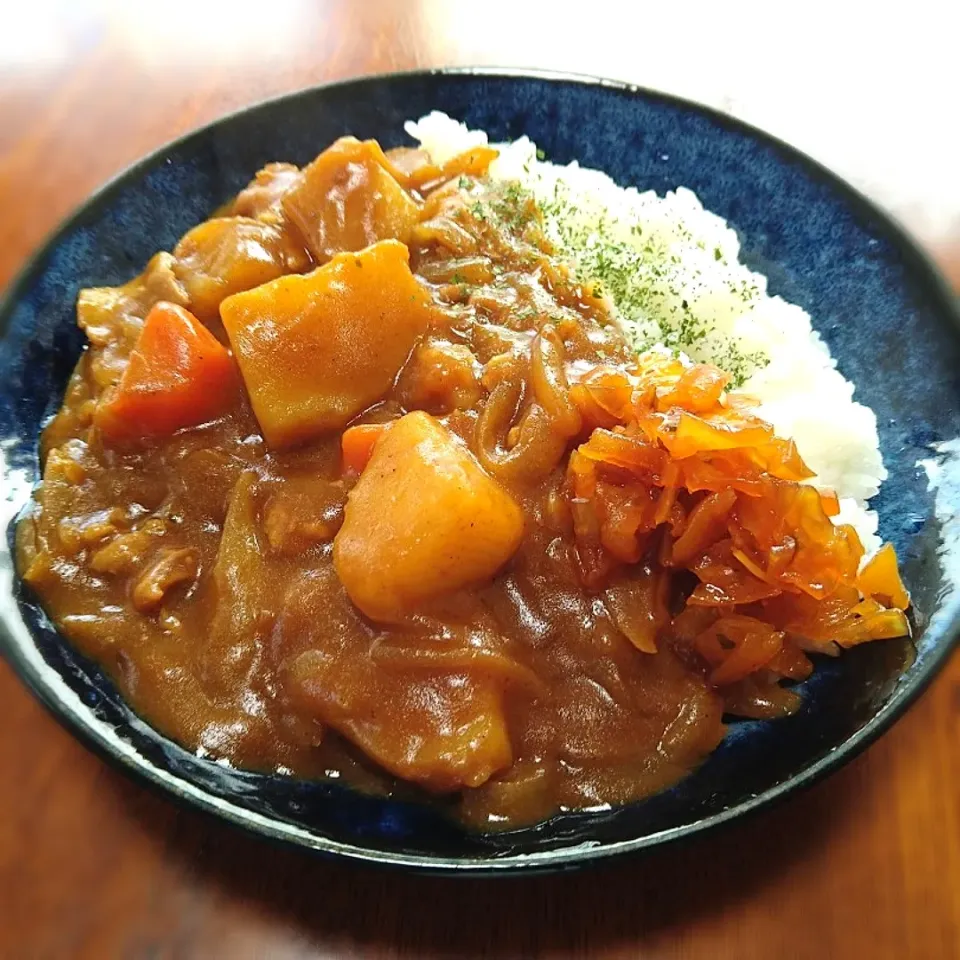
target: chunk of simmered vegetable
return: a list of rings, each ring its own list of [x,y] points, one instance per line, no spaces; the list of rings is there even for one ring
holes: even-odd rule
[[[174,251],[176,259],[175,273],[188,293],[190,310],[203,319],[217,316],[219,305],[226,296],[253,288],[288,273],[302,272],[311,266],[311,259],[301,244],[278,226],[245,217],[224,217],[208,220],[189,231],[179,242]]]
[[[402,417],[377,441],[369,463],[349,497],[343,525],[334,542],[334,562],[338,574],[351,599],[369,618],[386,621],[397,620],[438,596],[493,576],[518,548],[523,532],[523,515],[519,507],[500,485],[485,473],[469,451],[449,431],[430,416],[418,411]]]
[[[376,141],[359,141],[352,137],[344,137],[337,141],[304,169],[295,183],[283,196],[282,205],[285,213],[301,232],[315,258],[323,263],[339,252],[359,250],[380,240],[394,238],[405,242],[419,216],[419,207],[388,169],[388,162]]]
[[[387,392],[418,338],[430,326],[434,313],[428,294],[409,271],[407,248],[395,241],[384,241],[357,253],[343,254],[307,275],[283,277],[252,290],[229,297],[221,305],[221,316],[237,358],[256,415],[268,443],[275,448],[292,446],[339,428]]]
[[[170,253],[162,252],[153,256],[141,274],[122,286],[81,289],[77,303],[77,324],[85,333],[92,349],[87,355],[93,382],[101,389],[117,383],[126,367],[128,358],[140,335],[144,321],[151,308],[161,301],[188,307],[189,299],[187,293],[175,274],[176,261]]]
[[[302,709],[309,704],[320,720],[340,731],[390,772],[434,790],[443,792],[478,786],[511,763],[512,755],[500,694],[491,684],[458,674],[410,675],[380,667],[363,655],[330,654],[319,650],[306,652],[293,661],[285,676],[287,693]]]
[[[162,301],[151,309],[119,383],[105,394],[96,409],[94,420],[107,442],[126,443],[169,435],[182,428],[195,426],[223,415],[236,400],[239,385],[234,362],[227,351],[205,327],[187,309]]]
[[[305,573],[285,594],[281,611],[265,649],[277,667],[283,712],[294,721],[319,723],[336,729],[390,772],[434,790],[446,791],[479,784],[511,763],[512,751],[503,706],[505,680],[492,672],[472,670],[428,659],[442,642],[433,637],[412,638],[400,647],[391,643],[388,648],[401,656],[381,658],[373,655],[373,647],[382,652],[382,637],[365,623],[329,567]]]
[[[218,551],[212,572],[215,601],[212,617],[206,629],[199,659],[200,677],[208,693],[222,697],[255,667],[258,648],[269,628],[270,618],[263,615],[269,586],[265,544],[258,521],[258,485],[256,472],[248,469],[239,476],[232,491]]]
[[[341,437],[342,467],[345,474],[359,475],[366,467],[371,457],[376,444],[390,427],[390,422],[385,423],[361,424],[348,428]]]

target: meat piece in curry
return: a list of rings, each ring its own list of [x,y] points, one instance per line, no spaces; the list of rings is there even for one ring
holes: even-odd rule
[[[497,150],[483,145],[438,166],[423,152],[343,138],[304,168],[271,163],[232,201],[123,287],[83,291],[77,317],[89,341],[43,440],[44,480],[18,530],[19,569],[65,636],[110,672],[131,704],[158,728],[198,754],[243,767],[305,777],[338,775],[367,790],[415,789],[440,794],[466,824],[491,829],[535,821],[557,811],[628,802],[672,784],[698,764],[724,737],[723,715],[777,717],[797,709],[798,696],[788,685],[813,669],[808,654],[907,633],[905,594],[890,546],[861,569],[862,548],[852,528],[832,523],[837,498],[815,487],[797,449],[754,415],[722,371],[655,351],[638,356],[629,348],[599,288],[578,282],[544,235],[538,204],[522,188],[487,175]]]

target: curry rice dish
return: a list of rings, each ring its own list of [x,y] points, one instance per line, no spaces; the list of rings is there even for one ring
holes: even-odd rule
[[[908,634],[905,594],[892,546],[877,547],[865,502],[882,479],[875,425],[802,320],[739,263],[733,232],[681,191],[664,198],[622,190],[599,173],[547,164],[528,140],[497,147],[440,114],[408,126],[422,146],[383,151],[376,142],[342,137],[304,168],[270,163],[229,203],[121,287],[83,290],[76,313],[89,341],[42,441],[43,481],[18,531],[19,569],[64,636],[109,671],[132,706],[155,727],[198,754],[240,767],[310,778],[338,775],[361,789],[433,796],[465,824],[489,830],[533,822],[556,812],[629,802],[673,784],[703,760],[724,736],[724,716],[780,718],[800,705],[793,685],[815,669],[809,655]],[[816,430],[816,400],[803,417],[790,411],[792,394],[781,349],[757,329],[794,330],[838,393],[829,413],[864,444],[860,470],[841,464]],[[722,298],[744,278],[736,313]]]

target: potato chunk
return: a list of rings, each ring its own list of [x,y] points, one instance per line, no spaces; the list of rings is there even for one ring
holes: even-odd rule
[[[517,549],[523,532],[523,515],[517,504],[480,466],[466,448],[443,425],[419,410],[397,420],[378,442],[368,465],[348,499],[344,522],[334,542],[334,566],[351,600],[371,619],[390,622],[416,610],[421,603],[493,575]]]
[[[388,162],[376,141],[359,141],[352,137],[344,137],[337,141],[303,169],[297,181],[283,196],[282,209],[300,231],[316,259],[322,263],[339,252],[359,250],[380,240],[394,238],[405,242],[419,216],[419,207],[387,168]]]
[[[358,253],[341,254],[324,266],[304,276],[286,276],[222,301],[220,313],[264,436],[272,448],[290,447],[341,427],[388,391],[419,336],[427,330],[435,315],[427,290],[416,281],[408,266],[408,251],[401,243],[385,240]]]
[[[244,217],[220,217],[203,222],[184,235],[175,248],[176,263],[174,272],[187,291],[192,312],[204,319],[217,317],[219,305],[226,296],[251,289],[285,274],[302,272],[312,266],[310,258],[301,245],[279,226]]]

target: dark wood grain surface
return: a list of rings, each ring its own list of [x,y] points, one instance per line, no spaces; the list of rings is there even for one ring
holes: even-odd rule
[[[324,862],[254,840],[149,793],[109,769],[66,734],[0,665],[0,958],[557,956],[727,958],[805,957],[954,958],[960,955],[960,658],[955,657],[917,706],[873,748],[828,781],[752,820],[692,844],[570,876],[490,882],[421,878]],[[162,4],[36,0],[5,7],[0,42],[0,285],[6,285],[46,233],[100,182],[162,142],[238,106],[311,84],[358,74],[446,64],[502,64],[599,73],[695,97],[767,127],[831,165],[898,215],[922,240],[956,286],[960,287],[960,193],[955,175],[956,5],[917,2],[891,21],[874,11],[868,23],[841,4],[809,3],[777,22],[779,4],[621,4],[600,0],[571,8],[490,0],[482,5],[439,0],[230,3],[175,0]]]

